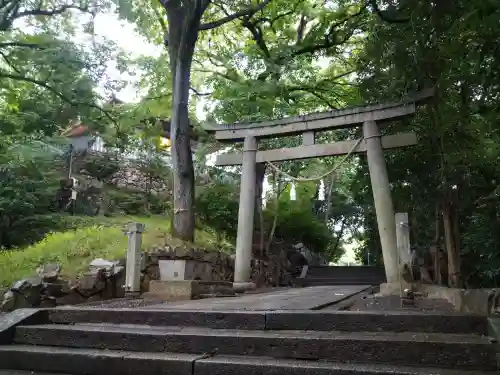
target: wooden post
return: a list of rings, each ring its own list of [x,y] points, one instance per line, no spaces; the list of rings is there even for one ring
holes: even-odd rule
[[[238,226],[236,246],[236,251],[234,283],[245,283],[250,282],[254,223],[255,197],[256,167],[257,139],[252,136],[247,136],[244,141],[242,173],[240,188],[240,199],[238,219]]]
[[[396,238],[396,231],[394,213],[392,200],[386,165],[381,142],[381,137],[378,126],[375,121],[365,121],[363,126],[371,184],[373,193],[380,240],[381,244],[387,281],[389,283],[398,282],[398,254]]]
[[[135,297],[140,296],[141,258],[142,234],[145,229],[145,225],[138,223],[129,223],[126,233],[128,237],[128,244],[126,264],[125,287],[125,292],[126,296]]]

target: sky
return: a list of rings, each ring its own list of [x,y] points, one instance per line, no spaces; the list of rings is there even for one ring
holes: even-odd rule
[[[135,31],[134,26],[126,21],[119,20],[116,14],[110,13],[97,15],[94,25],[94,30],[97,35],[102,36],[113,41],[124,51],[132,57],[138,57],[142,55],[153,56],[159,56],[161,47],[153,45]],[[125,89],[118,93],[118,97],[122,100],[128,102],[136,102],[140,100],[140,95],[132,84],[125,88]],[[112,78],[120,78],[134,81],[134,77],[127,75],[123,76],[114,66],[113,62],[108,63],[108,72]]]
[[[130,57],[149,56],[159,56],[163,47],[150,43],[137,32],[132,24],[126,21],[120,20],[116,14],[110,12],[105,14],[100,14],[95,18],[94,30],[97,35],[102,36],[117,43],[118,47],[130,55]],[[141,98],[141,93],[131,84],[123,90],[117,93],[117,97],[126,102],[138,102]],[[132,82],[136,82],[140,75],[133,77],[127,74],[123,75],[115,68],[113,61],[108,64],[108,72],[112,78],[118,78],[130,80]],[[206,102],[202,98],[198,100],[196,112],[198,119],[205,119],[204,107]]]

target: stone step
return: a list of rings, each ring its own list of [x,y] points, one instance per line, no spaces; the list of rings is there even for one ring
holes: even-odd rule
[[[201,354],[214,352],[223,355],[269,356],[275,358],[318,360],[326,359],[336,362],[378,363],[382,364],[487,370],[492,371],[497,369],[496,348],[487,337],[470,335],[400,332],[389,332],[377,333],[373,332],[309,331],[265,331],[217,330],[201,327],[155,327],[139,325],[81,324],[79,325],[46,325],[20,326],[16,328],[14,343],[28,345],[46,345],[58,347],[71,347],[134,351],[165,352]]]
[[[368,331],[377,332],[381,331],[447,333],[456,333],[486,335],[488,331],[488,323],[486,317],[465,315],[454,313],[445,314],[428,312],[424,313],[409,311],[388,312],[340,311],[313,311],[309,310],[299,311],[192,311],[176,310],[128,309],[95,308],[91,309],[71,308],[48,309],[48,316],[49,322],[61,324],[86,323],[143,324],[154,326],[198,326],[219,329],[272,330],[303,330],[326,331]]]
[[[328,266],[309,266],[308,269],[307,275],[318,275],[346,277],[353,276],[367,276],[380,277],[385,278],[385,272],[384,268],[380,267],[350,267]]]
[[[8,346],[0,346],[0,366],[5,369],[60,373],[70,373],[74,375],[136,375],[142,373],[149,375],[193,375],[193,362],[202,356],[196,355],[164,353],[143,353],[119,351],[109,351],[90,349],[64,348],[45,346],[33,346],[12,345]]]
[[[307,273],[306,277],[340,278],[370,278],[385,279],[385,274],[369,273],[343,273],[332,271],[328,271],[314,272],[315,271]]]
[[[317,362],[298,360],[275,359],[263,357],[221,356],[217,355],[213,357],[166,353],[141,353],[118,351],[105,351],[89,349],[74,349],[43,346],[13,346],[0,346],[0,363],[3,368],[13,370],[0,370],[0,375],[51,375],[57,373],[61,375],[70,371],[72,375],[134,375],[142,373],[149,375],[297,375],[493,375],[496,371],[486,372],[449,369],[427,368],[413,368],[396,366],[353,364],[342,364],[330,362]]]
[[[350,278],[326,277],[307,277],[304,279],[300,279],[307,284],[316,285],[379,285],[384,282],[382,279],[369,278],[365,277],[360,277],[356,278],[354,277]]]
[[[84,309],[69,307],[71,308],[57,308],[48,311],[48,318],[49,322],[60,324],[67,324],[80,323],[143,324],[153,326],[199,326],[208,327],[216,329],[234,329],[261,330],[265,329],[266,321],[266,313],[262,311],[255,312],[251,311],[212,311],[149,309],[136,309],[132,308],[112,309],[106,308]]]
[[[380,279],[358,278],[351,278],[347,279],[339,278],[310,278],[309,277],[302,279],[296,279],[301,283],[307,286],[326,285],[379,285],[385,281]]]
[[[56,375],[55,373],[51,373],[35,371],[31,370],[4,370],[0,369],[0,375]],[[57,375],[74,375],[72,374],[67,374],[57,373]]]
[[[350,280],[386,280],[384,279],[386,278],[375,275],[346,275],[348,276],[340,275],[322,275],[308,274],[305,279],[329,279]]]
[[[238,356],[232,357],[217,356],[210,358],[196,361],[194,375],[242,375],[240,374],[249,375],[492,375],[497,373],[496,371],[458,370],[454,369],[422,368],[395,366],[387,366],[376,364],[369,365],[359,364],[344,364],[328,362],[315,362],[299,360],[292,360],[274,359],[258,357],[244,357]]]
[[[486,317],[451,313],[445,314],[437,312],[395,311],[376,312],[369,311],[283,311],[266,313],[266,329],[275,330],[333,331],[396,332],[407,332],[469,334],[486,336],[488,332],[488,321]]]

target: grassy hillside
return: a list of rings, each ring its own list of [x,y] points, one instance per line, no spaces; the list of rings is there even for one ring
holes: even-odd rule
[[[146,225],[146,230],[143,236],[143,249],[147,249],[154,245],[162,245],[167,242],[172,245],[179,244],[169,236],[170,219],[162,216],[146,217],[137,217],[123,216],[107,218],[106,217],[90,218],[72,217],[68,219],[74,222],[69,225],[78,228],[60,232],[51,233],[41,241],[31,246],[17,250],[0,252],[0,288],[6,287],[16,280],[34,275],[37,267],[42,263],[56,262],[62,265],[62,275],[73,278],[88,268],[88,264],[95,258],[101,258],[109,260],[115,260],[125,256],[127,245],[127,237],[122,230],[127,223],[131,221],[139,222]],[[206,231],[196,231],[196,245],[211,248],[216,248],[216,240],[214,235]]]

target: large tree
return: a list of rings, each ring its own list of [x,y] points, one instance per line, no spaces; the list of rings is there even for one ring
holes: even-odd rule
[[[191,239],[193,234],[194,214],[192,209],[193,185],[191,153],[189,147],[189,136],[193,124],[189,120],[189,98],[190,92],[199,97],[208,94],[193,88],[192,73],[196,73],[194,86],[201,84],[213,94],[208,100],[217,106],[212,117],[220,121],[241,121],[247,119],[266,118],[341,106],[348,100],[341,94],[346,83],[340,81],[350,73],[349,67],[340,65],[340,61],[347,61],[345,44],[356,39],[363,25],[366,8],[364,2],[353,0],[339,1],[336,5],[317,0],[297,0],[290,2],[279,0],[258,1],[244,7],[243,2],[215,1],[171,1],[154,2],[128,7],[122,6],[122,14],[137,23],[141,32],[159,43],[158,35],[164,34],[163,43],[168,49],[171,80],[161,80],[171,86],[172,92],[164,94],[172,99],[172,135],[174,140],[172,150],[175,174],[174,203],[174,228],[182,239]],[[320,59],[336,61],[330,69],[323,69],[321,76],[315,77]],[[153,17],[159,21],[154,25],[150,24]]]
[[[164,46],[168,49],[170,73],[171,79],[171,117],[172,161],[174,173],[173,194],[173,235],[181,239],[190,241],[194,239],[195,220],[194,211],[194,173],[190,141],[192,122],[189,117],[189,99],[191,88],[191,69],[196,45],[201,31],[214,29],[239,18],[252,15],[264,8],[272,0],[266,0],[249,5],[242,1],[222,3],[209,0],[193,0],[189,1],[173,0],[162,0],[158,3],[120,4],[121,15],[132,20],[138,24],[140,31],[152,38],[157,40],[161,32]],[[152,19],[157,19],[156,27],[150,24]]]
[[[399,98],[409,92],[432,86],[436,89],[435,98],[410,122],[392,125],[392,130],[400,126],[410,127],[419,134],[419,145],[408,150],[387,155],[396,209],[407,211],[411,214],[412,242],[422,250],[427,250],[432,242],[443,250],[448,257],[449,285],[462,286],[466,281],[491,282],[498,276],[498,240],[495,230],[484,230],[499,224],[492,214],[492,207],[497,207],[498,167],[498,111],[498,49],[494,41],[500,35],[498,6],[488,1],[466,1],[426,3],[413,0],[404,0],[388,11],[381,12],[374,1],[376,14],[372,19],[364,51],[360,60],[360,79],[362,95],[368,100],[383,100]],[[374,250],[377,242],[372,218],[368,215],[367,232],[370,236],[369,246]],[[361,166],[360,184],[366,184],[366,166]],[[358,200],[370,204],[360,185]]]

